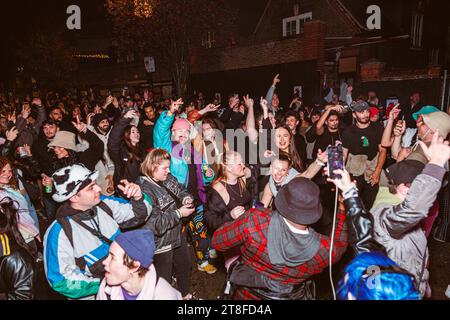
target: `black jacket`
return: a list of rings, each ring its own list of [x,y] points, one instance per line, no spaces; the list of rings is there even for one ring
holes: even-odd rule
[[[31,149],[32,155],[34,159],[39,164],[39,172],[44,173],[49,177],[53,172],[52,160],[53,153],[48,147],[49,141],[43,133],[38,138],[38,139],[33,145]]]
[[[140,122],[138,127],[141,137],[141,139],[140,144],[142,149],[146,151],[153,148],[154,147],[153,142],[153,137],[154,125],[148,126],[144,125],[144,121],[148,120],[154,122],[152,123],[156,123],[156,119],[150,120],[144,115],[145,116],[141,117]]]
[[[363,203],[360,197],[353,197],[348,199],[344,200],[344,205],[346,210],[347,222],[349,225],[349,241],[352,245],[353,255],[355,257],[360,254],[368,252],[378,251],[385,252],[385,248],[373,239],[373,217],[365,208]]]
[[[135,182],[140,175],[140,167],[143,160],[131,160],[128,153],[126,145],[123,141],[123,135],[126,128],[132,120],[122,117],[113,125],[108,142],[108,152],[110,157],[114,164],[115,168],[113,180],[116,191],[120,196],[122,193],[117,187],[120,183],[120,181],[125,179],[131,182]],[[141,158],[143,153],[141,151]]]
[[[36,280],[35,263],[31,255],[23,248],[16,244],[13,237],[8,236],[9,246],[5,243],[0,243],[0,270],[0,300],[4,299],[9,300],[31,300],[34,298],[35,282]],[[3,234],[3,239],[5,239],[5,234]],[[6,255],[9,250],[10,254]]]
[[[170,174],[165,182],[159,184],[147,178],[140,177],[137,182],[141,189],[150,199],[152,203],[152,213],[150,217],[143,228],[152,230],[155,236],[156,251],[169,245],[174,249],[181,245],[181,230],[183,223],[183,218],[180,218],[176,210],[182,207],[182,202],[186,197],[193,198],[178,182],[175,177]]]

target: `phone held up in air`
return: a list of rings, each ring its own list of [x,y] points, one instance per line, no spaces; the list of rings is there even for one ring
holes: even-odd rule
[[[337,175],[333,172],[336,170],[344,170],[344,164],[343,149],[342,145],[337,145],[339,146],[329,146],[327,150],[328,150],[328,170],[330,179],[341,179],[342,177],[341,175]]]

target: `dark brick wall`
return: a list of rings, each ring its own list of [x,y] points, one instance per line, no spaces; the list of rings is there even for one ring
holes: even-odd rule
[[[250,68],[262,66],[289,63],[301,61],[319,60],[319,67],[323,63],[324,55],[324,38],[326,31],[326,27],[324,23],[319,21],[312,21],[305,24],[305,32],[303,37],[259,44],[218,49],[212,49],[208,50],[202,49],[197,49],[192,52],[191,57],[191,69],[193,74]]]

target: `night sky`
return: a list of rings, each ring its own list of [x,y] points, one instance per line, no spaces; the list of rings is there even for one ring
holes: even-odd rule
[[[110,29],[103,0],[42,0],[38,1],[34,0],[19,0],[17,1],[2,1],[0,5],[0,37],[1,41],[0,58],[0,80],[11,78],[15,71],[16,63],[16,48],[21,43],[25,43],[34,32],[42,32],[48,34],[62,34],[67,40],[72,41],[77,38],[102,38],[109,36]],[[69,15],[66,12],[67,7],[73,4],[80,6],[82,19],[82,27],[81,31],[69,31],[66,27],[66,21]]]

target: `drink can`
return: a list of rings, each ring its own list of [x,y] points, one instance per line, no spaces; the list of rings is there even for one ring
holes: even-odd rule
[[[49,185],[45,185],[45,193],[52,193],[52,184],[47,184]]]
[[[17,152],[19,156],[20,157],[22,158],[27,156],[27,153],[24,147],[18,147],[17,150]]]

